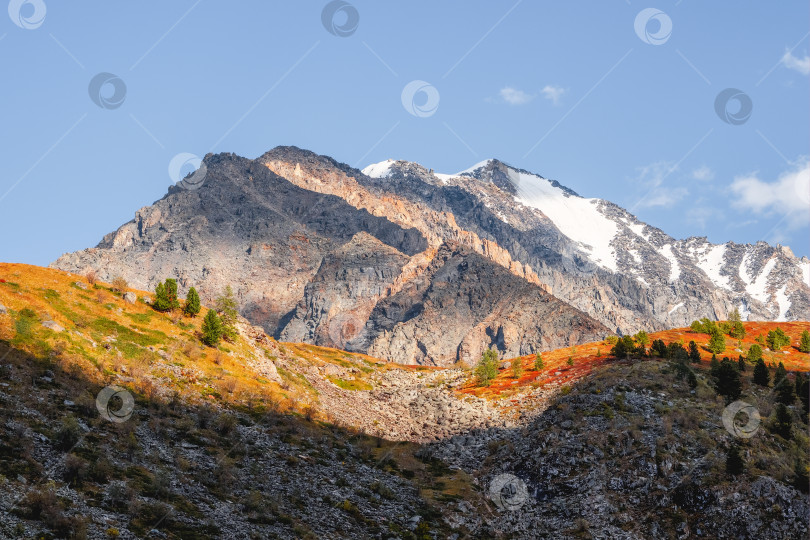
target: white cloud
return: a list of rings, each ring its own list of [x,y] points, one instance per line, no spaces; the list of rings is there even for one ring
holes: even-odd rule
[[[759,178],[757,173],[736,177],[729,187],[735,197],[732,201],[732,205],[759,215],[786,215],[785,223],[787,228],[794,229],[807,225],[810,207],[810,159],[795,164],[794,168],[783,173],[774,181],[770,182],[764,181]]]
[[[499,93],[501,98],[507,103],[511,105],[522,105],[527,103],[536,97],[521,90],[510,87],[503,87]]]
[[[688,222],[691,223],[697,224],[701,230],[705,230],[707,222],[709,219],[718,217],[715,210],[706,206],[695,206],[687,210],[686,215]]]
[[[547,85],[541,90],[545,98],[551,100],[554,105],[558,105],[562,96],[566,92],[563,88],[551,85]]]
[[[714,173],[708,166],[704,165],[692,171],[691,175],[693,179],[701,181],[710,181],[714,179]]]
[[[804,75],[810,75],[810,56],[806,55],[802,58],[794,56],[790,50],[787,50],[781,60],[781,63],[788,68],[796,71]]]
[[[643,207],[668,206],[676,203],[686,197],[689,193],[688,189],[682,185],[672,186],[667,186],[663,185],[664,181],[673,173],[677,171],[677,167],[670,162],[661,161],[642,167],[638,168],[639,173],[635,180],[646,192],[644,196],[634,206]]]

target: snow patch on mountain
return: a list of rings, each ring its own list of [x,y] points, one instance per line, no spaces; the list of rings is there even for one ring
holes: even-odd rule
[[[588,254],[591,261],[606,269],[614,272],[618,270],[615,250],[611,245],[618,232],[617,224],[599,211],[600,199],[588,199],[568,194],[564,190],[554,186],[549,180],[535,175],[509,169],[510,178],[517,191],[516,200],[524,205],[539,210],[548,217],[563,234],[578,244],[580,248]]]
[[[445,176],[452,177],[456,177],[461,176],[465,174],[470,174],[488,165],[494,160],[488,159],[475,164],[469,168],[451,175],[442,175]]]
[[[378,163],[371,164],[360,171],[367,176],[374,178],[383,178],[389,176],[391,173],[391,167],[396,162],[392,158]]]
[[[777,304],[779,307],[779,314],[775,320],[778,321],[787,321],[787,313],[791,306],[791,301],[786,293],[787,283],[777,290],[775,295]]]
[[[672,282],[676,281],[679,277],[681,272],[679,263],[672,250],[671,244],[666,244],[661,248],[660,253],[669,261],[670,265],[670,270],[669,281]]]
[[[746,291],[749,295],[763,303],[767,301],[769,297],[768,288],[768,277],[775,266],[777,261],[773,258],[768,260],[759,275],[753,280],[743,279],[746,284]],[[741,265],[741,278],[743,274],[742,265],[746,263],[747,254]]]
[[[696,258],[696,264],[713,283],[720,287],[728,290],[732,290],[728,277],[719,273],[725,264],[725,259],[726,245],[722,244],[718,245],[709,244],[701,248],[693,248],[693,253]]]

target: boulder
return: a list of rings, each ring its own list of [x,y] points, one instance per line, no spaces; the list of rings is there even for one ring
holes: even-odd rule
[[[5,314],[7,313],[7,309],[4,305],[0,304],[0,314]]]
[[[57,323],[51,320],[47,320],[42,322],[42,326],[46,328],[48,328],[56,332],[60,332],[65,331],[63,327]]]
[[[135,304],[137,300],[137,296],[132,292],[125,292],[123,296],[124,301],[130,304]]]

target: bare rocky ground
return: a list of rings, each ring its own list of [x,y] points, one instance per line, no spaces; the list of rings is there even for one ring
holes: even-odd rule
[[[317,409],[328,414],[329,423],[269,407],[227,409],[138,396],[133,416],[119,425],[100,418],[92,402],[74,396],[89,383],[13,350],[4,359],[0,389],[2,412],[0,538],[224,538],[804,538],[808,531],[808,498],[793,485],[791,459],[807,449],[806,424],[796,406],[797,427],[793,441],[786,441],[762,428],[759,438],[746,442],[747,472],[733,479],[723,473],[724,450],[732,441],[719,420],[723,407],[702,375],[695,393],[661,361],[611,365],[570,387],[526,390],[521,415],[502,402],[458,395],[457,391],[469,378],[463,370],[378,369],[370,372],[361,361],[303,363],[278,343],[279,357],[271,362],[282,374],[293,372],[305,377],[317,396]],[[506,474],[513,475],[527,496],[507,494],[513,506],[501,510],[489,488]],[[766,411],[769,394],[753,389],[751,398]],[[368,389],[342,389],[331,380],[368,385]],[[66,428],[66,417],[76,418],[76,426]]]

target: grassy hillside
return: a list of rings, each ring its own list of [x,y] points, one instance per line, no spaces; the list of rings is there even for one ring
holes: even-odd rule
[[[544,369],[534,371],[534,355],[518,359],[524,373],[515,379],[511,368],[501,367],[491,386],[477,387],[471,370],[396,365],[363,355],[303,344],[280,343],[242,321],[236,339],[211,348],[201,344],[200,327],[206,308],[196,317],[156,312],[149,304],[152,294],[88,281],[85,277],[33,266],[0,264],[0,505],[0,538],[432,538],[589,537],[591,531],[609,530],[628,538],[675,537],[699,527],[715,536],[777,537],[807,530],[807,515],[801,512],[801,471],[807,471],[807,419],[799,400],[789,408],[793,424],[788,439],[774,431],[776,389],[751,383],[751,368],[742,373],[742,397],[763,415],[757,437],[743,441],[744,473],[731,478],[724,472],[726,453],[734,442],[720,420],[726,403],[716,391],[709,367],[710,352],[701,349],[702,362],[688,365],[696,376],[694,388],[687,385],[683,366],[665,359],[617,360],[609,356],[610,344],[601,342],[543,353]],[[766,362],[783,361],[789,371],[808,371],[810,360],[794,346],[806,323],[750,323],[741,345],[728,338],[725,355],[735,358],[761,334],[780,326],[792,339],[787,352],[765,352]],[[499,472],[521,477],[536,494],[515,512],[498,511],[487,489]],[[707,335],[678,329],[651,334],[649,338],[707,344]],[[745,529],[729,529],[725,501],[737,501],[746,508]],[[609,485],[607,506],[589,503],[593,484]],[[680,500],[655,532],[645,524],[658,522],[660,502]],[[124,390],[105,405],[98,400],[109,386]],[[701,510],[694,497],[707,502]]]

